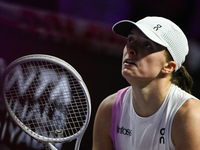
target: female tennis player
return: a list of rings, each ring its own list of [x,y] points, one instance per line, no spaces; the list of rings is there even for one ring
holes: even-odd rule
[[[179,150],[200,150],[200,101],[191,94],[191,90],[193,82],[191,77],[188,73],[183,65],[182,65],[189,50],[187,38],[179,27],[168,19],[160,17],[146,17],[135,23],[128,20],[123,20],[116,23],[113,27],[113,32],[128,39],[123,51],[122,68],[122,75],[128,82],[130,86],[120,90],[116,93],[109,96],[100,104],[95,118],[93,140],[93,150]]]

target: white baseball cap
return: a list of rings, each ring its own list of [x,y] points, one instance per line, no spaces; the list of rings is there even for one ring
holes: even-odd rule
[[[148,38],[157,43],[167,48],[173,59],[176,62],[177,66],[175,69],[176,72],[181,66],[185,60],[186,55],[188,54],[189,50],[188,42],[186,37],[182,30],[174,23],[166,18],[154,16],[150,16],[152,17],[146,17],[136,22],[133,22],[129,20],[124,20],[120,21],[113,25],[112,29],[115,33],[119,35],[127,38],[130,32],[135,26],[139,28]]]

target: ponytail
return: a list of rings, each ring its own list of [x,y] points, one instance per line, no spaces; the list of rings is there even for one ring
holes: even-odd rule
[[[193,84],[193,80],[192,78],[184,66],[181,66],[178,70],[173,72],[172,75],[171,82],[179,87],[183,90],[191,94],[191,92]]]
[[[172,74],[171,80],[170,81],[174,84],[181,88],[183,90],[191,94],[193,84],[193,80],[192,78],[184,66],[182,65],[177,71],[173,71]],[[166,48],[166,57],[167,61],[173,61],[173,59],[171,55],[170,54]]]

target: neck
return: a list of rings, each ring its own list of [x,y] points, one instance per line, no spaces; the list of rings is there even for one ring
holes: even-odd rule
[[[133,95],[133,105],[136,112],[139,116],[143,117],[147,117],[152,115],[156,112],[157,112],[160,107],[165,99],[166,96],[169,90],[171,84],[172,83],[167,80],[163,79],[162,81],[158,81],[156,82],[154,81],[150,83],[145,86],[136,86],[132,85]]]

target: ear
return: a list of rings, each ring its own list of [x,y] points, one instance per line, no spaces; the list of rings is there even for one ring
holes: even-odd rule
[[[170,61],[166,63],[162,69],[161,72],[165,74],[168,74],[174,71],[177,65],[175,61]]]

